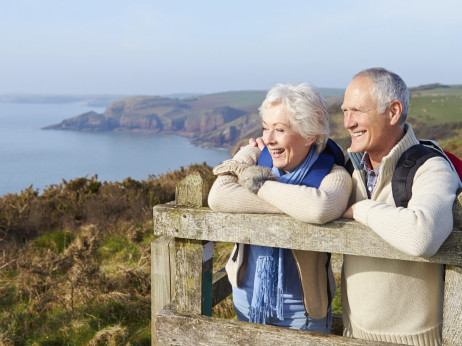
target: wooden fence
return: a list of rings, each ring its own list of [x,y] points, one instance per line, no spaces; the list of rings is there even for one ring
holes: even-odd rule
[[[210,184],[197,173],[187,177],[177,185],[176,202],[155,206],[154,211],[154,232],[161,237],[152,242],[152,344],[209,345],[225,344],[306,345],[389,345],[385,343],[372,342],[335,335],[327,335],[278,327],[226,320],[210,317],[212,307],[232,292],[225,273],[221,271],[212,277],[211,270],[211,258],[214,241],[251,244],[267,246],[394,259],[446,264],[443,324],[443,345],[462,345],[462,193],[459,193],[454,205],[454,230],[436,254],[429,258],[413,257],[400,252],[389,245],[367,227],[355,221],[337,220],[324,225],[314,225],[298,221],[285,215],[264,214],[238,214],[214,212],[205,206]]]

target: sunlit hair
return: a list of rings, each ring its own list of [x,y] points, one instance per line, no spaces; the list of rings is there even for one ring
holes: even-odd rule
[[[373,84],[373,87],[371,91],[371,96],[377,104],[379,115],[385,112],[387,108],[393,100],[399,100],[402,104],[402,111],[399,124],[402,128],[407,119],[409,107],[409,94],[407,86],[400,76],[383,68],[378,67],[376,68],[370,68],[357,73],[353,78],[364,76],[370,79]]]
[[[286,107],[288,114],[291,127],[300,133],[303,137],[308,139],[317,136],[317,138],[314,143],[317,147],[318,152],[324,150],[329,134],[329,115],[327,102],[316,88],[306,83],[301,83],[297,85],[285,84],[278,84],[269,91],[259,110],[261,118],[263,118],[264,111],[272,107],[281,105]]]

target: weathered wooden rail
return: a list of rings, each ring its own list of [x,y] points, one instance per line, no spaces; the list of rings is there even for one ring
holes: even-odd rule
[[[446,264],[443,328],[443,345],[462,345],[462,192],[454,203],[454,230],[435,256],[428,258],[414,257],[401,253],[389,245],[368,228],[354,221],[337,220],[321,226],[304,223],[284,215],[238,214],[214,212],[205,207],[210,184],[197,173],[188,177],[178,185],[176,202],[154,207],[154,233],[162,236],[152,243],[152,343],[206,345],[229,344],[257,344],[274,345],[278,344],[331,345],[373,345],[386,344],[333,335],[326,335],[270,326],[211,318],[211,308],[232,292],[225,273],[221,272],[212,278],[210,258],[213,241],[253,244],[277,247],[404,260]]]

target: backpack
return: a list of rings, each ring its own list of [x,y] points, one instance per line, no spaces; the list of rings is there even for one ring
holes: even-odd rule
[[[452,168],[458,175],[460,181],[462,178],[462,162],[456,155],[443,151],[436,142],[429,140],[419,140],[420,144],[416,144],[405,151],[401,156],[397,164],[391,181],[393,198],[397,207],[407,207],[408,203],[412,196],[412,186],[414,177],[416,172],[428,159],[439,156],[445,158],[450,164]],[[351,175],[354,169],[350,159],[346,166]]]

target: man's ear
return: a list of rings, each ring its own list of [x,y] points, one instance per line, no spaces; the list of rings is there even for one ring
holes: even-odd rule
[[[403,107],[401,102],[398,100],[393,100],[390,105],[388,109],[389,114],[390,118],[390,125],[394,125],[399,124],[399,123],[401,116]]]

